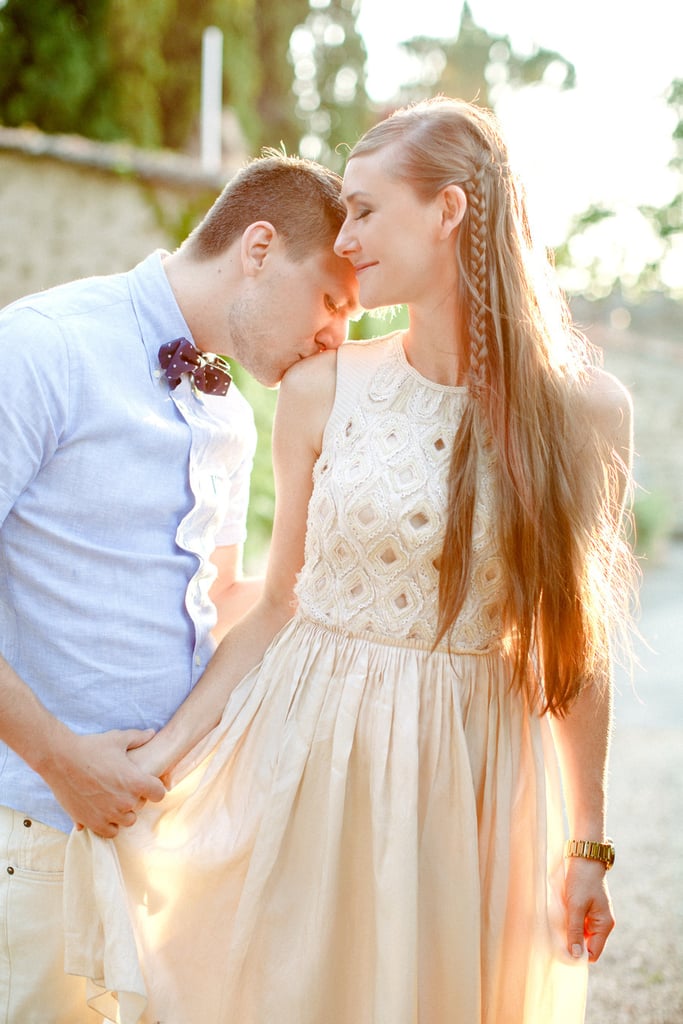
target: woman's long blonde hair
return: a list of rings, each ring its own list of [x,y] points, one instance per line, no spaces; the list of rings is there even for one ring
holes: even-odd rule
[[[506,568],[507,594],[505,621],[514,663],[514,681],[533,705],[562,716],[588,681],[604,681],[609,673],[609,637],[625,618],[633,576],[631,555],[620,536],[622,483],[628,471],[592,424],[581,395],[595,353],[582,335],[573,328],[547,255],[533,245],[522,188],[511,170],[495,117],[487,110],[459,100],[438,97],[399,110],[369,130],[351,151],[350,158],[392,145],[390,174],[410,184],[423,199],[431,199],[448,184],[459,184],[467,195],[467,209],[454,244],[458,269],[458,328],[468,369],[469,402],[454,443],[449,477],[449,511],[440,569],[438,642],[449,633],[462,607],[470,581],[473,517],[481,446],[493,446],[496,469],[498,542]]]

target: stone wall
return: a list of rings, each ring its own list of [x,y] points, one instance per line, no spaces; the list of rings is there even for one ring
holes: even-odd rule
[[[0,128],[0,307],[23,295],[75,278],[126,270],[157,247],[173,248],[208,207],[238,164],[237,159],[218,175],[204,174],[197,160],[179,154],[143,152],[124,145],[97,143],[74,136],[48,136],[33,130]]]

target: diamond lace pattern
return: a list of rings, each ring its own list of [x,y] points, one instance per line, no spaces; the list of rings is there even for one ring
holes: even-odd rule
[[[452,443],[468,396],[464,389],[441,387],[421,378],[406,362],[399,335],[378,342],[386,351],[378,367],[373,360],[365,380],[358,373],[358,361],[363,367],[361,345],[353,354],[355,373],[346,377],[346,352],[340,363],[338,390],[354,387],[356,398],[347,405],[352,412],[327,430],[324,448],[314,470],[314,489],[309,508],[306,561],[298,579],[297,594],[301,613],[318,622],[354,635],[364,635],[389,642],[432,646],[436,632],[438,595],[438,565],[444,536],[448,470]],[[447,645],[454,651],[484,652],[500,645],[501,633],[502,563],[494,544],[492,528],[493,501],[490,459],[482,455],[473,528],[473,556],[469,594]]]

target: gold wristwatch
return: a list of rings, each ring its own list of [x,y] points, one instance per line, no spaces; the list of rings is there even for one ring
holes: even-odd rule
[[[607,839],[604,843],[586,840],[568,840],[565,845],[564,857],[577,857],[587,859],[600,861],[604,866],[606,870],[610,870],[613,866],[615,861],[615,849],[611,839]]]

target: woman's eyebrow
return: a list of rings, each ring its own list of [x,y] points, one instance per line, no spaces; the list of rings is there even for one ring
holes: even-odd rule
[[[346,203],[352,202],[360,197],[369,197],[369,193],[365,192],[361,190],[357,190],[347,195],[342,197]]]

